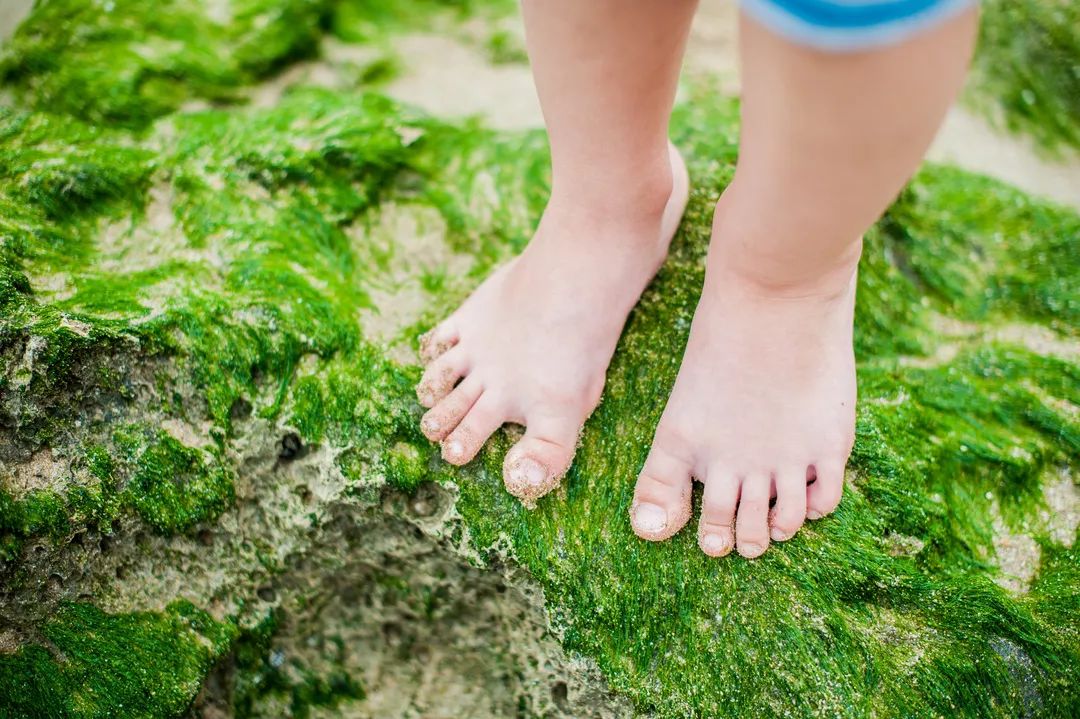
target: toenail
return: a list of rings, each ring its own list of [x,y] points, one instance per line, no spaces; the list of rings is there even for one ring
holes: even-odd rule
[[[456,458],[462,456],[464,452],[464,448],[461,442],[456,440],[454,440],[446,444],[445,450],[448,456]]]
[[[764,552],[764,548],[760,545],[752,543],[745,543],[740,546],[740,553],[747,558],[755,558]]]
[[[727,539],[721,535],[714,533],[707,533],[702,536],[699,541],[700,548],[706,553],[716,555],[726,553],[730,547]]]
[[[633,524],[639,530],[652,533],[664,530],[667,525],[667,514],[664,509],[656,505],[649,503],[636,504],[633,514]]]
[[[816,520],[821,518],[822,516],[820,513],[814,510],[808,510],[806,517],[811,520]]]
[[[533,486],[539,486],[547,480],[548,473],[545,467],[533,459],[525,458],[516,463],[511,470],[512,479],[517,483]]]
[[[786,532],[777,527],[773,527],[770,532],[771,539],[775,541],[779,541],[781,542],[786,540],[791,536]]]
[[[421,423],[422,429],[428,432],[437,432],[441,429],[441,425],[437,419],[428,417],[423,419]]]

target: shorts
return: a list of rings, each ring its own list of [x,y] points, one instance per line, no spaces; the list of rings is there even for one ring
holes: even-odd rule
[[[743,11],[772,30],[796,43],[828,51],[853,51],[871,49],[900,41],[943,22],[975,4],[976,0],[741,0]]]

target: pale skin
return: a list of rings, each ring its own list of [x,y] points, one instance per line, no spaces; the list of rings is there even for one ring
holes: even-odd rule
[[[793,44],[745,16],[739,22],[743,93],[740,153],[734,180],[717,202],[703,288],[683,362],[635,489],[629,521],[643,540],[664,541],[688,523],[692,480],[705,484],[697,534],[699,546],[710,557],[736,550],[750,559],[834,510],[841,498],[845,465],[854,439],[856,384],[852,337],[856,269],[863,235],[913,174],[961,85],[974,43],[976,12],[971,9],[900,43],[862,52],[830,53]],[[508,490],[529,504],[556,486],[572,460],[581,427],[599,401],[607,368],[627,315],[662,262],[686,201],[687,180],[682,160],[666,138],[682,53],[697,0],[524,0],[528,50],[551,142],[553,180],[550,201],[532,241],[520,257],[500,269],[426,338],[421,347],[427,366],[417,394],[427,411],[420,425],[452,464],[467,464],[491,434],[508,421],[526,426],[525,436],[507,453],[504,476]]]

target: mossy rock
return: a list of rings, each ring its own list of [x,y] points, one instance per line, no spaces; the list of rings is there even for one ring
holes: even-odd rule
[[[629,319],[605,391],[562,489],[527,511],[501,488],[501,463],[514,430],[501,431],[469,467],[450,469],[418,431],[416,338],[526,242],[547,198],[547,148],[541,132],[509,134],[432,118],[369,91],[294,88],[267,107],[245,107],[242,90],[309,47],[334,5],[249,3],[250,7],[311,19],[271,28],[240,20],[219,22],[197,41],[219,48],[247,37],[252,52],[220,65],[190,45],[156,61],[171,90],[147,101],[158,80],[131,81],[129,68],[146,60],[131,48],[149,37],[173,37],[206,10],[169,5],[153,26],[130,3],[116,3],[110,15],[64,19],[72,39],[103,38],[90,56],[33,31],[56,21],[47,2],[11,47],[5,78],[16,86],[16,107],[0,111],[0,618],[0,717],[178,716],[213,705],[241,715],[294,715],[374,707],[380,692],[350,646],[389,605],[414,624],[452,632],[454,612],[495,607],[466,621],[474,641],[452,634],[470,661],[511,668],[490,689],[489,715],[814,716],[1073,716],[1080,714],[1076,465],[1080,449],[1080,217],[991,180],[945,167],[926,166],[866,239],[855,329],[861,386],[856,445],[840,510],[754,561],[705,558],[688,530],[661,545],[637,541],[626,522],[633,485],[678,366],[701,283],[713,202],[733,175],[738,106],[698,87],[673,121],[696,188],[668,260]],[[416,662],[423,631],[399,625],[379,662]],[[529,645],[476,617],[537,626]],[[89,61],[112,46],[121,54],[87,89]],[[181,109],[193,97],[224,106]],[[15,70],[10,58],[48,58]],[[538,694],[534,677],[555,682]]]
[[[967,96],[971,104],[1006,129],[1031,135],[1042,148],[1053,154],[1080,148],[1080,7],[1068,0],[984,0],[978,46]]]
[[[137,716],[178,716],[187,708],[212,664],[226,652],[237,630],[233,627],[216,623],[206,613],[180,600],[159,613],[145,612],[111,616],[88,604],[68,604],[40,628],[42,642],[28,645],[11,654],[0,655],[0,686],[3,698],[2,715],[6,717]]]

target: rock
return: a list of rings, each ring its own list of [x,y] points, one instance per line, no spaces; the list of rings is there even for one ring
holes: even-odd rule
[[[547,168],[543,134],[502,132],[431,118],[365,89],[294,87],[268,106],[181,107],[192,98],[221,104],[310,46],[323,2],[266,2],[278,23],[220,17],[198,38],[181,35],[195,10],[165,5],[154,27],[191,54],[146,54],[138,3],[115,3],[111,14],[57,19],[58,1],[36,12],[29,27],[64,27],[64,35],[21,33],[8,57],[49,56],[32,81],[3,64],[22,106],[0,114],[0,716],[273,716],[336,713],[347,716],[1021,716],[1070,716],[1080,703],[1077,550],[1070,535],[1044,517],[1047,488],[1058,512],[1076,514],[1060,484],[1077,461],[1080,216],[990,180],[936,165],[925,168],[866,239],[857,314],[860,408],[848,490],[839,512],[754,561],[705,558],[688,531],[659,545],[638,542],[625,522],[633,483],[678,364],[701,283],[712,201],[732,177],[738,106],[708,90],[696,89],[674,118],[675,137],[689,159],[696,190],[669,260],[632,314],[565,488],[526,510],[502,489],[503,432],[463,470],[446,466],[418,430],[416,339],[496,265],[524,247],[545,200]],[[1011,594],[994,583],[994,519],[1044,546],[1027,594]],[[70,27],[124,27],[104,45]],[[96,75],[99,92],[74,93],[92,61]],[[232,42],[244,50],[220,67],[207,60]]]

